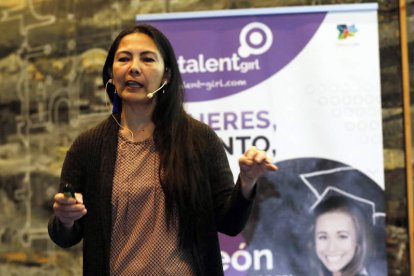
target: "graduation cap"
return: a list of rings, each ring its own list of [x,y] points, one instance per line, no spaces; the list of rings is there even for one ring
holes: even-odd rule
[[[301,179],[314,196],[314,201],[308,209],[312,212],[318,205],[329,197],[335,195],[341,195],[353,201],[358,205],[362,206],[366,215],[370,217],[374,226],[378,218],[385,218],[384,203],[383,205],[384,197],[383,192],[379,189],[373,189],[369,187],[378,187],[368,176],[353,168],[348,166],[342,166],[326,170],[320,170],[302,174],[299,175]]]

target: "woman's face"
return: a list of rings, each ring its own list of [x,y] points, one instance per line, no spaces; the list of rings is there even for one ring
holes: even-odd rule
[[[142,101],[149,101],[146,95],[158,89],[163,81],[164,73],[164,62],[162,56],[153,40],[148,35],[141,33],[132,33],[122,38],[115,54],[113,66],[113,80],[119,95],[125,101],[133,102]]]
[[[329,212],[321,215],[317,218],[315,228],[315,241],[316,253],[318,257],[328,270],[332,272],[339,272],[351,261],[355,254],[357,246],[357,239],[355,226],[353,220],[348,214],[341,212]]]

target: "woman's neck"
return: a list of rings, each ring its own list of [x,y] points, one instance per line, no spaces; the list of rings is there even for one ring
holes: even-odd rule
[[[121,132],[124,136],[133,141],[142,141],[150,138],[153,134],[155,127],[154,123],[152,121],[152,117],[153,107],[144,106],[140,108],[133,108],[127,105],[123,105],[121,116]]]

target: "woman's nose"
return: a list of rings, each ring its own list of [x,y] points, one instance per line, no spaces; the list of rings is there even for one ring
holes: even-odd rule
[[[335,252],[337,245],[336,247],[336,242],[331,239],[331,240],[328,241],[328,245],[327,246],[328,252]]]
[[[140,73],[140,66],[138,61],[133,61],[130,68],[130,73],[134,75],[139,75]]]

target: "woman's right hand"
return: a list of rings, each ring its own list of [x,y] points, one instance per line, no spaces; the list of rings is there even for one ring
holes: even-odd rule
[[[65,197],[63,193],[57,193],[54,197],[54,202],[53,207],[54,213],[59,220],[64,226],[65,228],[69,229],[73,227],[75,221],[79,219],[85,215],[88,212],[83,203],[83,198],[81,193],[75,193],[76,199],[72,197]]]

